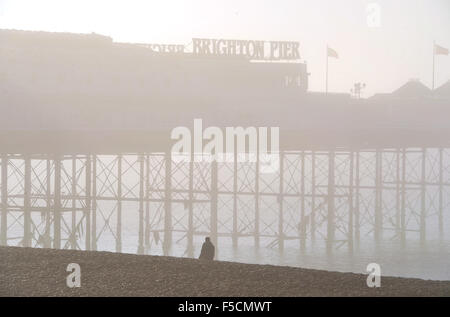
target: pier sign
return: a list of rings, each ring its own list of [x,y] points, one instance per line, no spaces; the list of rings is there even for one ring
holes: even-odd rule
[[[273,41],[243,40],[208,39],[193,38],[193,55],[210,56],[240,56],[255,60],[296,60],[300,59],[299,42]]]
[[[164,44],[145,44],[144,46],[150,49],[155,52],[160,53],[184,53],[185,51],[185,47],[184,45]]]

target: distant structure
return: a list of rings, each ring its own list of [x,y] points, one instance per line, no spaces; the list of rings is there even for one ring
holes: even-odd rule
[[[432,92],[418,81],[411,81],[390,94],[379,94],[367,99],[361,98],[362,83],[358,83],[353,91],[358,98],[351,98],[350,93],[322,93],[308,91],[308,73],[306,63],[300,61],[299,44],[294,42],[275,42],[210,39],[196,39],[196,51],[188,52],[185,46],[170,44],[115,43],[110,37],[94,34],[78,34],[0,30],[0,92],[2,96],[0,124],[0,146],[9,151],[60,151],[69,150],[113,152],[147,149],[166,150],[169,132],[173,127],[191,125],[194,118],[202,118],[207,124],[221,127],[232,126],[279,126],[282,137],[281,148],[297,149],[299,145],[342,146],[358,146],[414,143],[433,142],[444,137],[449,128],[446,118],[450,115],[448,83]],[[399,134],[399,126],[407,132]]]
[[[447,82],[438,88],[433,91],[433,96],[436,98],[450,100],[450,80],[447,81]]]
[[[440,87],[433,91],[425,85],[418,79],[410,79],[409,81],[391,93],[384,93],[376,94],[369,99],[376,100],[399,100],[407,101],[425,99],[449,99],[450,83],[448,82]]]
[[[350,90],[354,98],[359,99],[361,98],[361,94],[362,90],[366,87],[366,84],[364,83],[359,82],[354,84],[354,88]]]
[[[171,95],[175,92],[181,98],[190,99],[196,102],[216,97],[220,91],[226,90],[230,96],[251,97],[256,94],[260,95],[268,88],[271,94],[301,93],[308,90],[308,77],[305,63],[279,60],[275,63],[264,59],[260,62],[251,62],[251,58],[243,55],[196,54],[185,51],[184,47],[179,45],[115,43],[110,37],[93,34],[75,34],[4,30],[0,30],[0,51],[3,83],[2,89],[12,93],[25,90],[29,93],[65,96],[89,96],[99,98],[126,98],[148,99]],[[234,40],[234,52],[240,48]],[[194,96],[202,96],[195,100]]]
[[[396,90],[391,94],[394,98],[403,99],[415,99],[419,98],[430,97],[431,95],[431,90],[417,79],[412,79]]]

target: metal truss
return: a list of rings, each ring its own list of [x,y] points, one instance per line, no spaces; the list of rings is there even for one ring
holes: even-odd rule
[[[298,242],[298,248],[303,251],[322,242],[328,253],[344,247],[351,253],[363,241],[371,240],[378,246],[382,240],[392,240],[404,245],[411,239],[417,239],[425,246],[428,240],[445,240],[444,230],[450,208],[450,150],[439,148],[353,150],[341,149],[314,151],[310,150],[281,152],[279,171],[269,174],[260,173],[258,163],[224,162],[177,162],[166,153],[149,153],[106,155],[61,155],[1,154],[1,192],[0,245],[88,250],[107,249],[122,253],[124,242],[136,246],[139,254],[157,253],[170,254],[173,243],[185,246],[185,256],[194,257],[195,238],[209,235],[215,244],[219,238],[229,238],[233,246],[237,246],[240,239],[251,238],[255,247],[277,247],[282,251],[287,243]]]

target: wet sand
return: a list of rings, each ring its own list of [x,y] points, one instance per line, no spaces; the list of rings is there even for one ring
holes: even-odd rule
[[[360,274],[332,272],[279,266],[246,264],[226,262],[206,262],[194,259],[97,252],[24,248],[12,247],[0,247],[0,296],[190,296],[267,296],[271,297],[288,296],[450,296],[450,281],[434,281],[389,277],[382,277],[380,288],[367,288],[366,283],[367,275]],[[81,288],[69,288],[66,284],[66,277],[71,273],[66,270],[68,263],[78,263],[81,268]]]

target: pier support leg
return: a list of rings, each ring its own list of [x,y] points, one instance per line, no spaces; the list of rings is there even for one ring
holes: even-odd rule
[[[56,250],[61,248],[61,218],[62,214],[61,195],[61,156],[55,156],[54,161],[54,169],[55,167],[54,174],[55,179],[54,188],[54,211],[53,209],[54,217],[54,237],[53,246]]]
[[[444,171],[443,164],[443,150],[441,147],[439,150],[439,204],[438,216],[439,234],[439,239],[442,244],[444,237],[443,215],[443,205],[444,207],[443,198],[443,175]]]
[[[217,233],[218,227],[218,164],[216,160],[211,161],[211,191],[210,208],[211,212],[210,217],[210,231],[211,239],[212,243],[216,246],[216,256],[217,258],[218,242],[218,231]]]
[[[425,248],[426,236],[426,161],[427,155],[426,150],[424,147],[422,150],[422,156],[421,179],[421,200],[420,223],[420,238],[421,246]]]
[[[144,240],[145,248],[145,252],[147,255],[150,245],[150,229],[151,231],[150,224],[150,157],[147,153],[145,156],[146,167],[145,180],[145,235],[145,242]]]
[[[46,205],[47,209],[45,213],[45,228],[43,246],[46,248],[52,248],[51,229],[51,223],[53,219],[52,215],[54,214],[52,211],[52,196],[51,179],[51,175],[52,163],[51,159],[47,157],[46,162]]]
[[[332,251],[334,242],[335,230],[335,206],[334,202],[335,198],[335,153],[333,150],[329,152],[328,165],[328,198],[327,229],[327,237],[326,246],[328,256],[332,255]]]
[[[382,185],[383,181],[382,168],[382,153],[380,149],[376,149],[376,154],[375,179],[375,223],[374,234],[375,242],[378,248],[380,242],[382,238]]]
[[[360,151],[356,151],[355,172],[355,188],[354,211],[354,225],[355,223],[354,232],[354,237],[356,245],[356,246],[359,250],[360,242]]]
[[[403,249],[406,245],[406,212],[405,214],[406,208],[406,151],[404,147],[402,150],[402,171],[401,175],[402,179],[401,184],[401,208],[400,213],[401,233],[401,244]]]
[[[259,146],[256,155],[255,177],[255,216],[254,237],[254,241],[255,247],[257,250],[260,246],[260,192],[260,188],[259,184],[260,178],[260,165]]]
[[[194,219],[193,215],[194,199],[193,190],[194,190],[193,186],[194,170],[194,163],[195,157],[193,152],[189,164],[189,177],[188,200],[187,204],[188,212],[188,221],[187,244],[187,256],[192,258],[194,254]]]
[[[348,204],[349,208],[348,227],[348,249],[351,256],[353,254],[354,246],[354,240],[353,242],[354,234],[354,213],[353,198],[354,190],[353,186],[354,182],[354,174],[353,176],[354,170],[354,152],[350,150],[349,157],[349,183]]]
[[[301,199],[300,206],[301,210],[299,211],[301,212],[300,217],[300,248],[301,252],[305,252],[306,240],[306,224],[307,226],[305,219],[305,152],[303,151],[302,150],[300,160],[301,158],[301,171],[300,178],[301,176],[300,185],[301,194],[300,199]]]
[[[401,211],[400,213],[401,207],[401,168],[400,159],[401,161],[400,149],[397,149],[396,154],[396,207],[396,217],[395,226],[396,238],[399,239],[401,235]]]
[[[117,213],[116,236],[116,252],[122,252],[122,163],[123,159],[121,154],[119,154],[117,158]]]
[[[170,151],[165,154],[165,198],[164,205],[165,209],[164,218],[164,240],[163,249],[164,255],[169,255],[170,249],[172,242],[172,214],[171,209],[172,205],[171,180],[171,166],[172,160]]]
[[[93,155],[92,162],[92,209],[91,218],[92,222],[91,231],[91,241],[92,243],[91,250],[96,251],[97,249],[97,241],[96,224],[97,216],[96,212],[97,208],[97,155]]]
[[[316,194],[316,160],[315,151],[311,151],[311,163],[312,167],[311,172],[311,240],[313,246],[315,244],[316,224],[316,206],[315,202]]]
[[[2,154],[1,157],[1,216],[0,239],[0,245],[5,246],[7,245],[7,231],[8,225],[7,227],[8,204],[8,166],[9,160],[7,154]]]
[[[238,225],[237,198],[238,192],[237,194],[238,178],[238,158],[236,142],[233,143],[235,143],[234,148],[234,163],[233,176],[234,174],[233,181],[233,222],[232,243],[232,244],[235,249],[238,245]]]
[[[31,238],[32,240],[31,231],[31,159],[27,154],[24,157],[25,162],[24,183],[24,233],[23,246],[27,247],[31,247]]]
[[[71,183],[71,187],[72,201],[71,199],[72,207],[72,215],[71,224],[70,245],[71,249],[74,250],[77,248],[77,227],[76,206],[77,202],[75,197],[78,197],[77,193],[76,178],[76,159],[77,161],[76,155],[72,155],[72,168]]]
[[[137,253],[140,254],[144,254],[144,197],[145,175],[145,164],[143,155],[139,155],[139,211],[139,217],[138,248]]]
[[[283,207],[284,197],[284,156],[283,152],[280,152],[280,156],[279,177],[279,197],[278,195],[279,203],[279,219],[278,226],[279,236],[278,240],[279,244],[279,248],[280,252],[284,252],[284,211]]]
[[[86,231],[85,248],[87,250],[91,250],[91,186],[92,178],[91,180],[92,173],[91,166],[92,162],[90,153],[86,155],[85,178],[86,189],[85,208],[84,212],[85,214],[86,224],[86,228],[85,233]]]

